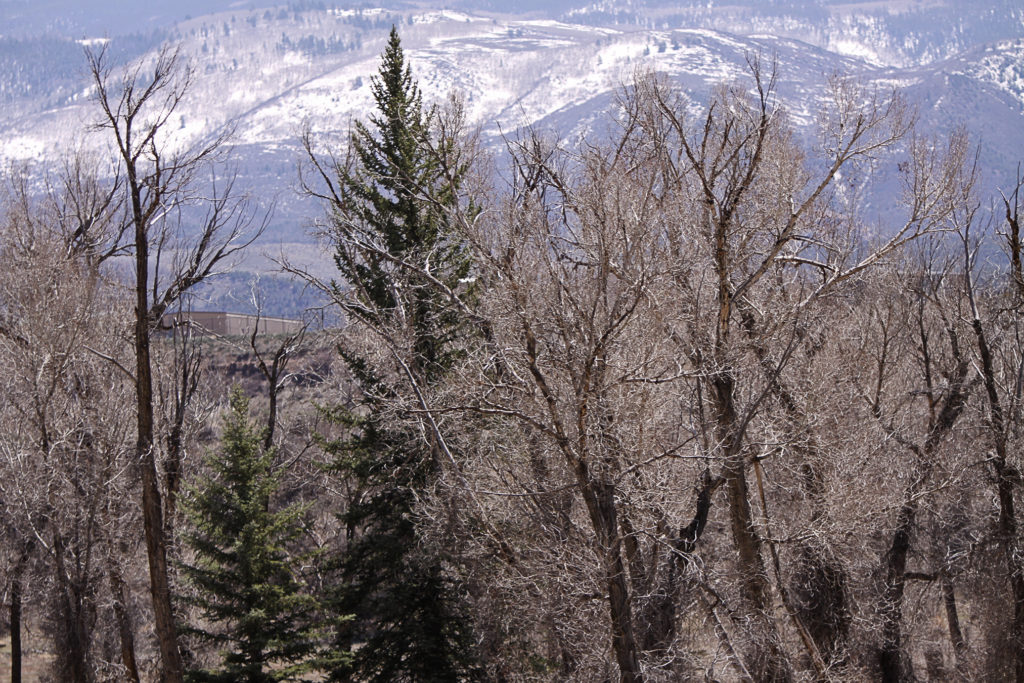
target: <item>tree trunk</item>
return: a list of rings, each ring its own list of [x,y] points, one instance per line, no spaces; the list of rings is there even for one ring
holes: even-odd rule
[[[186,326],[181,334],[180,343],[178,337],[178,328],[175,329],[173,342],[175,346],[175,380],[173,390],[173,417],[170,423],[166,440],[167,450],[163,465],[165,481],[165,498],[163,502],[164,532],[166,538],[173,538],[176,519],[178,496],[182,480],[182,464],[184,450],[185,424],[189,406],[197,390],[200,370],[201,354],[195,344],[191,331]]]
[[[22,564],[20,561],[12,577],[11,592],[10,617],[11,661],[11,683],[21,683],[22,669],[22,649],[21,628],[22,606],[22,593],[21,584]]]
[[[680,574],[686,561],[683,557],[692,553],[706,526],[711,506],[713,493],[721,483],[721,479],[711,477],[710,470],[705,470],[701,477],[701,486],[698,492],[694,516],[688,525],[680,529],[677,537],[671,540],[672,550],[665,553],[663,560],[656,554],[654,562],[663,561],[666,568],[660,572],[655,568],[651,573],[661,578],[657,585],[647,588],[654,593],[639,615],[641,649],[645,651],[664,651],[675,637],[679,597],[682,585]],[[631,576],[633,563],[631,559],[630,564]]]
[[[137,434],[136,456],[141,468],[143,515],[155,629],[160,651],[162,668],[161,680],[167,683],[182,683],[183,671],[172,607],[168,573],[166,544],[154,446],[154,413],[150,345],[149,308],[147,287],[148,279],[148,248],[146,226],[141,217],[137,215],[135,224],[136,292],[135,350],[136,358]],[[133,196],[133,205],[138,206],[137,198]]]
[[[268,406],[267,428],[263,444],[264,450],[269,451],[273,448],[275,430],[277,421],[279,384],[277,363],[275,362],[274,371],[267,375],[269,407]]]
[[[799,552],[798,571],[790,594],[796,596],[794,613],[799,622],[798,628],[804,629],[813,641],[816,648],[827,660],[841,654],[848,635],[850,616],[847,605],[846,587],[849,583],[847,571],[841,564],[810,544],[804,544]],[[766,345],[758,333],[755,315],[749,304],[739,300],[737,304],[741,325],[755,353],[771,392],[779,401],[785,412],[793,440],[791,450],[799,459],[799,482],[811,503],[811,517],[815,524],[827,516],[827,497],[824,484],[815,462],[820,449],[804,409],[784,382]],[[780,591],[786,588],[780,584]]]
[[[114,600],[113,606],[117,622],[121,645],[121,656],[128,680],[134,683],[139,683],[140,680],[135,652],[134,633],[126,602],[126,593],[123,579],[115,566],[111,564],[109,571],[109,579]]]
[[[64,542],[60,534],[55,534],[53,543],[56,579],[56,596],[59,621],[58,627],[59,631],[57,661],[61,663],[61,672],[66,679],[75,683],[89,683],[92,668],[88,661],[88,635],[83,620],[83,606],[78,596],[78,592],[69,580],[64,555]]]
[[[1016,683],[1024,683],[1024,569],[1020,566],[1017,544],[1017,522],[1015,514],[1014,489],[1013,478],[1007,463],[1007,442],[1006,425],[1000,400],[992,355],[985,330],[975,310],[972,325],[982,362],[982,374],[989,405],[989,426],[995,446],[996,456],[993,461],[997,482],[997,495],[999,503],[998,531],[1010,578],[1013,613],[1011,631],[1011,646],[1014,652],[1014,670]],[[1018,260],[1015,266],[1019,275],[1019,241],[1015,253]]]
[[[755,528],[749,500],[749,487],[747,482],[744,455],[740,447],[739,422],[733,399],[734,383],[731,375],[726,369],[712,379],[712,397],[715,405],[716,435],[725,452],[724,478],[728,497],[731,531],[738,554],[737,571],[740,578],[742,595],[747,606],[753,646],[753,657],[748,668],[757,679],[763,681],[790,681],[792,676],[772,614],[773,607],[768,579],[761,552],[761,540]]]
[[[634,634],[632,619],[631,599],[623,559],[614,498],[614,485],[590,480],[583,488],[583,494],[600,546],[608,595],[612,629],[612,646],[620,672],[622,683],[643,683],[644,679],[640,668],[637,644]]]
[[[1011,646],[1014,652],[1014,675],[1016,683],[1024,683],[1024,573],[1018,561],[1017,537],[1017,527],[1014,508],[1013,485],[1004,463],[997,462],[998,490],[1000,504],[999,527],[1010,578],[1013,607],[1013,617],[1011,629]]]
[[[901,624],[902,614],[902,603],[906,581],[906,562],[909,551],[912,528],[916,517],[916,504],[912,495],[908,494],[907,501],[898,513],[896,529],[890,547],[885,556],[885,583],[883,596],[883,613],[882,640],[878,655],[881,680],[885,683],[898,683],[912,678],[911,662],[903,656]]]
[[[167,451],[164,466],[164,476],[166,496],[162,503],[162,510],[165,539],[173,535],[177,505],[178,493],[181,482],[182,427],[181,421],[183,417],[177,416],[177,423],[172,426],[170,435],[167,440]]]
[[[906,490],[903,504],[897,516],[896,528],[884,561],[885,582],[882,607],[883,611],[882,644],[877,654],[883,683],[893,683],[902,680],[901,676],[905,666],[907,678],[912,678],[911,661],[903,653],[901,629],[902,607],[906,578],[906,565],[917,508],[918,494],[931,474],[935,454],[962,414],[970,389],[966,382],[969,366],[961,355],[955,331],[948,329],[951,351],[957,362],[955,373],[949,374],[950,387],[941,403],[941,409],[931,424],[923,447],[914,449],[924,464],[916,479]]]
[[[961,629],[954,586],[949,576],[943,575],[941,579],[942,583],[943,599],[951,643],[953,646],[957,671],[962,674],[965,670],[964,656],[966,651],[966,644]]]

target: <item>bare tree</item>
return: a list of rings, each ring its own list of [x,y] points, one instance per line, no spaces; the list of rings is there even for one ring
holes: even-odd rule
[[[819,365],[819,349],[846,314],[832,299],[855,296],[866,274],[896,256],[911,241],[944,228],[963,146],[909,137],[913,116],[896,92],[872,93],[841,77],[832,81],[813,156],[801,149],[774,94],[775,75],[752,58],[750,84],[724,87],[713,96],[703,117],[693,120],[687,100],[657,76],[641,76],[620,100],[619,135],[605,148],[590,142],[578,153],[559,151],[531,133],[512,143],[513,183],[488,213],[463,217],[462,228],[474,246],[485,304],[477,313],[486,338],[474,383],[480,392],[466,408],[491,420],[512,420],[526,431],[520,471],[507,464],[511,449],[461,485],[511,497],[505,514],[529,504],[567,553],[567,539],[585,540],[572,511],[573,490],[580,496],[598,563],[586,575],[609,605],[605,629],[622,680],[639,680],[671,666],[686,666],[675,647],[682,607],[700,593],[717,621],[715,633],[734,675],[769,681],[791,679],[802,660],[821,678],[844,661],[850,616],[848,575],[826,538],[834,509],[828,498],[823,449],[806,367]],[[837,179],[866,171],[906,139],[904,217],[880,236],[862,230],[857,197],[837,187]],[[714,493],[724,487],[734,556],[702,559],[717,568],[694,572],[692,562],[712,513]],[[688,482],[697,493],[694,508],[656,501],[654,482]],[[772,505],[790,505],[795,487],[812,507],[773,517]],[[771,486],[772,477],[790,476],[789,453],[797,453],[799,477]],[[584,676],[578,653],[560,657],[574,675]],[[439,405],[458,406],[460,396],[446,396]]]
[[[998,503],[997,536],[1010,586],[1009,597],[1012,606],[1011,629],[1007,644],[1013,653],[1013,675],[1016,682],[1024,681],[1024,565],[1021,561],[1020,541],[1015,495],[1020,485],[1020,478],[1013,461],[1013,448],[1019,447],[1021,398],[1024,367],[1020,345],[1020,313],[1024,295],[1024,282],[1021,278],[1021,247],[1019,221],[1020,191],[1024,183],[1019,177],[1010,195],[1002,197],[1005,223],[1005,246],[1009,262],[1008,284],[1005,288],[989,283],[979,288],[977,282],[982,273],[979,261],[979,252],[983,245],[972,231],[978,230],[980,202],[975,199],[974,186],[977,172],[976,166],[965,170],[957,186],[959,193],[952,214],[952,222],[958,233],[963,251],[962,269],[964,294],[977,357],[975,362],[984,390],[986,408],[984,422],[985,440],[992,449],[989,459],[992,466]]]
[[[252,302],[256,312],[252,330],[248,336],[248,346],[256,360],[257,367],[267,383],[268,410],[267,417],[267,426],[263,441],[264,449],[268,451],[274,446],[279,419],[279,405],[280,395],[290,376],[287,370],[289,363],[302,347],[309,327],[308,321],[301,325],[298,330],[285,334],[268,345],[260,341],[264,307],[258,287],[258,280],[252,284]]]
[[[672,458],[690,437],[684,430],[681,443],[665,442],[647,410],[660,407],[651,392],[678,370],[662,356],[661,342],[646,333],[654,319],[654,295],[661,283],[657,207],[649,191],[651,176],[629,177],[626,165],[595,151],[576,160],[548,151],[536,137],[528,137],[516,148],[516,184],[507,203],[477,230],[475,240],[492,295],[489,313],[494,336],[492,370],[474,412],[515,419],[537,435],[537,445],[552,448],[562,462],[552,472],[562,472],[582,498],[591,534],[588,541],[595,558],[594,589],[608,601],[606,629],[622,681],[643,681],[639,638],[636,632],[637,582],[642,585],[636,536],[630,533],[629,490],[637,467],[646,459]],[[578,163],[578,177],[559,167]]]
[[[15,572],[18,584],[31,556],[46,570],[36,574],[31,584],[47,586],[35,596],[47,595],[44,614],[51,615],[57,647],[57,676],[74,681],[95,680],[98,671],[117,666],[106,654],[103,642],[110,635],[121,638],[124,669],[136,670],[131,644],[134,637],[127,611],[106,612],[105,574],[120,581],[122,562],[101,552],[124,538],[133,518],[122,495],[129,485],[125,402],[117,398],[129,390],[123,374],[111,373],[102,357],[118,356],[119,310],[112,287],[96,266],[103,258],[63,227],[52,195],[37,203],[30,202],[16,178],[13,198],[8,198],[0,245],[7,265],[0,286],[4,322],[0,327],[0,354],[8,371],[2,421],[6,510],[15,532],[17,554]],[[117,623],[117,629],[94,626],[100,619]]]
[[[907,134],[913,118],[897,93],[870,93],[837,76],[830,82],[829,101],[820,118],[819,158],[808,158],[797,145],[775,94],[775,72],[751,57],[751,87],[725,86],[710,101],[702,121],[687,118],[686,101],[656,77],[637,82],[635,102],[626,101],[640,139],[658,150],[665,186],[664,201],[680,219],[665,235],[680,262],[674,270],[683,316],[671,334],[707,391],[712,452],[721,458],[743,598],[752,640],[749,669],[756,678],[789,679],[793,655],[787,654],[773,601],[781,600],[797,637],[821,676],[825,662],[787,595],[772,542],[766,546],[754,512],[754,499],[747,473],[753,469],[760,483],[762,465],[748,434],[772,394],[786,400],[782,377],[817,301],[916,238],[941,226],[945,182],[956,161],[922,153],[914,156],[909,168],[906,220],[888,229],[889,236],[873,243],[841,217],[854,214],[856,206],[845,206],[833,186],[840,173],[855,173],[859,164],[873,161]],[[774,585],[763,559],[767,551],[776,569]]]
[[[134,366],[132,373],[136,391],[137,429],[136,453],[141,480],[141,495],[155,626],[160,647],[163,681],[181,681],[183,674],[172,607],[167,562],[167,535],[157,469],[158,442],[155,431],[151,334],[166,310],[191,288],[203,280],[254,239],[260,229],[247,233],[252,221],[244,202],[235,195],[232,178],[218,182],[214,164],[223,158],[227,133],[202,142],[198,147],[185,147],[169,139],[167,123],[187,94],[194,74],[176,49],[164,47],[149,64],[138,63],[116,74],[111,70],[105,51],[87,53],[96,101],[102,115],[99,130],[105,131],[116,155],[119,183],[117,191],[124,209],[123,225],[134,264],[133,288],[135,316],[133,332]],[[196,226],[186,232],[186,225],[195,219]],[[207,185],[202,176],[208,173],[211,179]]]
[[[881,679],[888,681],[907,680],[912,666],[904,633],[904,599],[912,572],[909,564],[923,500],[935,492],[954,471],[942,456],[954,439],[954,428],[963,415],[973,384],[969,363],[961,343],[962,331],[954,314],[955,290],[951,293],[946,278],[948,271],[933,261],[925,261],[925,267],[913,263],[899,278],[897,288],[890,288],[889,302],[878,306],[886,315],[876,317],[878,342],[872,345],[874,357],[871,387],[862,392],[887,439],[911,458],[906,466],[899,469],[902,492],[898,497],[887,543],[881,554],[879,600],[881,626],[877,657]],[[907,386],[923,386],[908,395]]]

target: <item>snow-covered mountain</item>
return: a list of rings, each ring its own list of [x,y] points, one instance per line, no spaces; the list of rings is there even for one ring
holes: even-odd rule
[[[451,4],[452,10],[405,4],[355,8],[314,1],[265,8],[254,2],[192,2],[172,6],[156,2],[143,32],[109,38],[93,32],[77,37],[62,23],[33,35],[28,27],[0,39],[0,160],[41,162],[55,161],[84,138],[86,124],[97,116],[84,75],[83,45],[96,48],[105,40],[114,60],[145,59],[164,40],[179,44],[196,67],[196,86],[176,117],[171,134],[177,144],[189,144],[233,124],[240,184],[278,208],[263,244],[314,258],[315,250],[303,228],[320,210],[294,195],[300,131],[307,124],[324,144],[338,144],[352,120],[364,117],[371,107],[370,84],[388,28],[399,25],[406,51],[427,100],[441,100],[454,91],[464,99],[468,116],[494,145],[502,135],[528,123],[567,139],[601,126],[617,92],[638,69],[653,69],[673,77],[698,104],[716,84],[747,77],[747,56],[757,54],[778,60],[780,99],[795,122],[810,133],[830,75],[849,74],[884,89],[898,84],[920,108],[923,123],[937,133],[964,124],[980,144],[987,189],[1010,183],[1024,151],[1024,8],[1004,0],[969,3],[932,0],[878,3],[788,2],[734,2],[718,8],[712,2],[610,2],[578,7],[562,2],[545,3],[549,11],[517,15],[494,13],[478,0]],[[0,0],[0,20],[19,7],[24,16],[12,25],[32,27],[25,0]],[[195,17],[172,23],[186,7]]]

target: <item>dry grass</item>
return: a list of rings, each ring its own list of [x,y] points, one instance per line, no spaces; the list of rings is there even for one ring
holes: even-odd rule
[[[51,666],[55,658],[54,653],[41,649],[49,645],[45,640],[29,631],[28,633],[23,632],[22,683],[41,683],[52,680]],[[11,681],[11,655],[10,638],[8,634],[0,642],[0,682]]]

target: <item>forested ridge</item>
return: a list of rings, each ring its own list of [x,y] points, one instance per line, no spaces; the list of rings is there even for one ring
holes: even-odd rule
[[[319,293],[324,305],[300,332],[219,338],[185,325],[165,330],[164,314],[189,310],[192,295],[229,268],[269,224],[232,175],[228,134],[179,150],[165,136],[197,75],[173,46],[143,65],[115,67],[101,47],[86,53],[95,106],[113,160],[69,155],[59,174],[24,167],[5,169],[0,204],[0,490],[3,677],[16,681],[831,681],[1024,680],[1024,558],[1017,510],[1021,502],[1024,278],[1019,217],[1024,176],[1007,178],[998,196],[978,196],[982,159],[966,132],[924,130],[898,90],[882,92],[836,74],[812,139],[798,135],[776,90],[781,75],[769,56],[749,55],[745,77],[721,85],[703,108],[664,76],[638,70],[607,115],[609,134],[565,145],[532,128],[506,135],[503,157],[482,148],[458,98],[426,103],[393,28],[372,86],[375,108],[337,148],[306,128],[297,185],[322,206],[315,227],[337,269],[327,280],[282,259],[281,270]],[[874,175],[901,179],[900,207],[878,220],[864,202]],[[253,310],[274,297],[253,283]],[[311,322],[342,320],[324,331]]]

